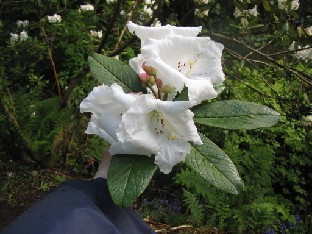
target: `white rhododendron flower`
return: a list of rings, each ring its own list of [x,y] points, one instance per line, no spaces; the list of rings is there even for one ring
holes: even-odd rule
[[[155,3],[155,1],[153,0],[146,0],[144,1],[146,5],[151,5]]]
[[[92,114],[91,119],[85,132],[88,134],[95,134],[101,137],[111,144],[110,154],[116,154],[115,147],[118,151],[118,153],[131,154],[141,154],[145,155],[147,152],[141,150],[137,147],[129,143],[121,144],[118,140],[116,132],[121,122],[123,114],[129,109],[138,96],[139,95],[133,94],[125,94],[121,87],[116,84],[109,86],[103,85],[95,88],[89,93],[88,97],[83,100],[80,105],[80,112],[91,112]]]
[[[309,27],[308,27],[304,29],[305,33],[309,36],[312,36],[312,26],[311,26]]]
[[[87,5],[80,5],[80,9],[83,11],[93,11],[94,10],[94,6],[90,4],[85,4]]]
[[[278,0],[278,8],[282,10],[286,10],[284,11],[288,12],[288,10],[298,10],[300,5],[299,0],[291,0],[290,7],[289,6],[289,0]]]
[[[242,11],[238,8],[236,7],[233,14],[235,18],[236,18],[240,17],[244,15],[243,11]]]
[[[26,41],[28,38],[29,37],[26,31],[22,30],[24,31],[20,32],[20,36],[19,34],[20,38],[21,41]]]
[[[308,60],[312,60],[312,50],[311,46],[307,45],[308,46],[300,47],[302,46],[297,46],[297,49],[302,49],[304,50],[296,51],[294,55],[297,59],[301,59],[305,61],[306,63]],[[290,51],[294,51],[296,49],[295,47],[295,43],[297,42],[293,41],[289,48]]]
[[[20,27],[28,27],[29,25],[29,21],[27,20],[23,20],[25,21],[18,20],[17,22],[17,26]]]
[[[150,8],[152,7],[149,7],[146,5],[145,4],[143,10],[147,15],[152,16],[153,12],[154,11]]]
[[[91,36],[95,37],[102,38],[102,34],[103,36],[102,31],[102,30],[99,31],[91,30],[90,31]]]
[[[311,46],[308,45],[303,47],[299,46],[298,45],[298,49],[302,49],[302,48],[305,50],[298,51],[296,52],[296,56],[298,59],[302,59],[307,62],[308,60],[312,60],[312,50]]]
[[[18,41],[19,37],[19,35],[18,34],[10,33],[10,37],[11,35],[10,40],[13,41]]]
[[[254,8],[246,10],[240,10],[240,9],[236,7],[233,14],[235,18],[242,17],[244,16],[247,17],[251,15],[255,17],[257,17],[259,13],[258,13],[257,9],[257,5],[255,5]]]
[[[48,22],[53,24],[54,23],[60,23],[61,21],[61,16],[57,14],[52,15],[54,16],[48,16]]]
[[[224,75],[221,64],[221,58],[223,47],[223,45],[215,42],[206,37],[186,37],[173,34],[162,40],[148,39],[141,49],[141,55],[135,58],[130,61],[130,66],[138,72],[138,68],[142,66],[144,61],[148,66],[152,66],[156,71],[156,78],[162,80],[163,84],[174,88],[179,92],[183,91],[184,86],[188,87],[188,96],[190,101],[195,101],[197,105],[204,100],[215,98],[217,94],[213,87],[213,84],[221,84],[224,80]]]
[[[109,86],[104,85],[94,88],[92,92],[81,102],[80,107],[81,112],[91,112],[92,114],[86,133],[99,135],[111,144],[109,152],[113,155],[118,154],[124,154],[155,155],[155,163],[163,173],[169,173],[174,165],[184,160],[186,155],[190,153],[189,141],[193,141],[196,144],[202,144],[200,137],[197,132],[193,119],[194,114],[189,109],[194,103],[187,101],[164,101],[157,99],[151,94],[125,94],[121,87],[116,84]]]
[[[150,94],[146,94],[138,97],[130,109],[123,115],[120,127],[117,131],[118,138],[123,144],[128,142],[138,146],[155,155],[155,163],[160,169],[165,174],[169,173],[174,165],[184,160],[186,155],[190,153],[190,147],[188,141],[192,141],[197,144],[202,144],[200,137],[197,132],[197,129],[193,121],[193,113],[188,109],[192,106],[192,102],[182,101],[163,101],[156,99]]]
[[[258,16],[257,5],[255,5],[253,9],[249,9],[248,12],[248,14],[253,16],[256,17]]]

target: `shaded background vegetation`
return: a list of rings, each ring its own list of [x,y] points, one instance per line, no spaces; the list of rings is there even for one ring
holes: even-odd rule
[[[80,5],[86,1],[55,0],[51,1],[30,0],[26,1],[0,1],[0,24],[0,108],[0,167],[7,168],[11,161],[16,162],[15,166],[18,171],[20,165],[29,164],[43,173],[50,168],[66,168],[69,174],[94,172],[97,161],[101,159],[103,150],[107,145],[102,139],[84,134],[90,116],[79,113],[79,104],[97,84],[88,71],[87,56],[94,52],[115,56],[126,63],[139,52],[140,41],[124,28],[129,19],[141,25],[151,25],[156,18],[164,25],[168,23],[181,26],[203,26],[202,34],[224,44],[223,66],[226,77],[224,88],[218,99],[238,99],[264,104],[278,111],[282,116],[282,121],[273,128],[249,131],[203,128],[204,132],[226,152],[236,165],[245,184],[245,190],[237,196],[227,194],[205,184],[183,165],[179,166],[171,176],[158,175],[138,203],[142,214],[173,225],[188,223],[199,226],[216,227],[220,230],[236,233],[265,233],[274,230],[281,233],[307,233],[312,230],[311,202],[312,174],[311,169],[312,121],[306,117],[312,114],[312,62],[295,57],[296,52],[288,49],[293,40],[302,47],[311,43],[311,35],[298,33],[297,29],[312,26],[312,8],[310,0],[300,1],[299,10],[286,12],[277,8],[277,0],[273,6],[269,1],[237,1],[213,0],[208,2],[188,0],[166,1],[154,1],[152,17],[143,11],[144,1],[90,1],[95,7],[95,11],[79,12]],[[258,6],[259,17],[247,16],[245,21],[233,16],[234,8],[249,9]],[[25,29],[30,37],[24,42],[10,40],[10,33],[17,33]],[[55,13],[61,15],[62,21],[58,24],[48,23],[47,16]],[[90,30],[103,30],[103,38],[97,38],[90,36]],[[5,182],[1,185],[1,193],[10,195],[11,188]],[[30,20],[27,28],[18,28],[16,20]],[[40,188],[49,188],[49,184],[38,183]],[[19,180],[20,175],[16,174],[8,180]],[[200,9],[201,15],[194,15],[195,9]],[[126,14],[119,14],[122,9]],[[203,14],[208,9],[208,15]],[[165,180],[166,185],[162,192]]]

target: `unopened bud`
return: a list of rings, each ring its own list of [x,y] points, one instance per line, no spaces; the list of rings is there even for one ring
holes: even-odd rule
[[[146,73],[141,73],[139,76],[141,81],[144,83],[145,83],[149,82],[150,76]]]
[[[162,88],[163,87],[163,83],[161,79],[157,79],[156,77],[155,81],[156,79],[156,83],[158,88]]]
[[[150,76],[149,79],[149,84],[150,82],[153,86],[154,85],[156,81],[155,82],[155,77],[154,76]]]
[[[168,85],[164,85],[160,90],[161,94],[162,93],[168,94],[174,91],[174,88]]]
[[[151,76],[156,76],[156,69],[151,66],[147,66],[145,61],[142,66],[142,68],[145,72]]]

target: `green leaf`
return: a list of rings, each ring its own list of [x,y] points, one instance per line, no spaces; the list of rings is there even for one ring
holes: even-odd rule
[[[126,207],[130,206],[140,195],[146,188],[150,181],[157,168],[157,167],[154,163],[152,158],[146,156],[138,155],[113,155],[111,163],[108,172],[108,179],[107,177],[108,186],[112,199],[117,206],[121,206]]]
[[[235,166],[227,155],[215,144],[205,136],[203,134],[199,133],[203,142],[203,145],[198,145],[192,144],[190,156],[189,154],[186,158],[186,164],[195,171],[208,182],[214,185],[218,188],[234,194],[236,194],[243,189],[243,183],[241,179]]]
[[[184,88],[181,92],[177,94],[177,95],[174,99],[174,101],[187,101],[188,99],[188,88]]]
[[[102,84],[109,85],[116,83],[120,85],[126,93],[131,92],[143,92],[144,90],[138,75],[129,65],[127,65],[116,59],[108,57],[107,56],[94,53],[91,57],[90,55],[88,59],[92,75]]]
[[[265,0],[263,0],[263,5],[266,11],[271,11],[272,10],[270,5],[269,1]]]
[[[195,123],[197,123],[215,127],[218,127],[228,129],[244,129],[248,130],[253,129],[264,127],[268,127],[272,126],[277,123],[280,119],[280,114],[266,106],[250,102],[235,100],[227,100],[225,101],[219,101],[208,103],[203,104],[198,106],[193,109],[195,115],[194,119]]]

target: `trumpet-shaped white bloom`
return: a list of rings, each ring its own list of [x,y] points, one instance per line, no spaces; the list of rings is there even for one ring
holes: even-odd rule
[[[256,17],[258,16],[257,5],[255,5],[254,8],[248,10],[248,14],[253,16]]]
[[[236,18],[240,17],[244,15],[244,12],[240,10],[240,9],[236,7],[233,14],[235,18]]]
[[[61,16],[55,13],[53,16],[48,16],[48,22],[53,24],[54,23],[60,23],[61,21]]]
[[[235,18],[242,17],[249,17],[251,15],[255,17],[257,17],[259,13],[258,13],[257,9],[257,5],[255,5],[254,8],[245,10],[240,10],[240,9],[236,7],[233,14]]]
[[[11,37],[10,38],[11,41],[18,41],[19,37],[19,35],[18,34],[10,33]]]
[[[87,5],[80,5],[80,9],[83,11],[93,11],[94,10],[94,6],[90,4],[85,4]]]
[[[20,32],[20,40],[22,41],[26,41],[28,38],[29,37],[26,31],[22,30],[24,31]]]
[[[147,6],[148,5],[144,5],[143,11],[147,14],[147,15],[152,16],[153,12],[152,8]]]
[[[284,11],[288,12],[288,10],[298,10],[300,5],[299,0],[292,0],[290,4],[290,8],[289,5],[289,1],[287,0],[278,0],[278,8],[282,10],[286,10]]]
[[[213,87],[213,84],[221,84],[224,80],[224,75],[221,64],[221,58],[223,47],[223,45],[215,42],[206,37],[187,37],[173,34],[162,40],[148,39],[145,43],[141,50],[141,55],[134,59],[130,60],[130,66],[139,73],[141,73],[140,68],[143,64],[145,62],[156,69],[156,78],[161,79],[164,85],[168,85],[175,88],[177,92],[181,92],[184,86],[188,87],[188,96],[190,101],[195,101],[196,105],[205,100],[215,98],[217,94]]]
[[[91,36],[95,37],[102,38],[102,30],[99,31],[91,30],[90,31]]]
[[[174,165],[184,160],[186,155],[190,153],[189,141],[193,141],[196,144],[202,144],[201,140],[193,120],[194,115],[189,109],[194,103],[187,101],[163,101],[156,99],[150,94],[136,95],[138,94],[125,94],[121,87],[114,83],[111,87],[104,85],[94,88],[92,92],[81,102],[80,107],[81,112],[91,112],[92,114],[86,133],[99,135],[111,144],[109,152],[113,155],[116,154],[124,154],[155,155],[155,162],[163,173],[169,173]]]
[[[89,93],[88,97],[83,100],[80,105],[80,112],[92,112],[91,120],[87,129],[85,133],[92,134],[96,134],[100,136],[112,144],[117,141],[116,131],[121,121],[123,115],[130,107],[135,100],[135,96],[131,94],[125,94],[120,86],[114,83],[111,87],[104,85],[94,88],[92,92]]]
[[[145,94],[138,97],[130,109],[123,115],[120,127],[117,131],[118,139],[123,143],[130,143],[144,149],[151,154],[155,154],[155,163],[163,173],[169,173],[174,165],[184,160],[186,155],[190,153],[190,147],[188,141],[192,141],[197,144],[202,144],[200,137],[197,132],[197,130],[192,118],[194,114],[188,109],[194,104],[190,102],[164,101],[156,99],[150,94]]]
[[[29,21],[27,20],[23,20],[25,21],[18,20],[17,22],[17,26],[20,27],[25,27],[29,26]]]
[[[139,95],[131,94],[125,94],[121,87],[114,83],[111,87],[104,85],[94,88],[92,92],[89,93],[88,97],[83,100],[80,105],[80,112],[91,112],[92,114],[91,119],[85,132],[88,134],[95,134],[101,137],[107,141],[111,144],[111,149],[118,149],[118,153],[131,154],[145,154],[148,152],[144,151],[139,148],[129,143],[121,144],[118,140],[116,132],[121,122],[123,114],[127,111]],[[116,151],[111,151],[110,150],[111,154],[116,154]]]

